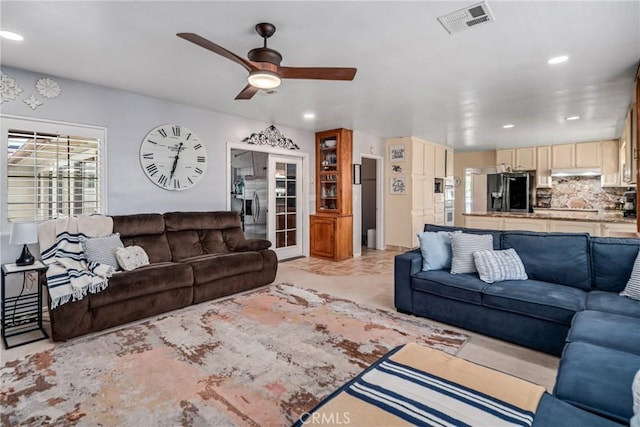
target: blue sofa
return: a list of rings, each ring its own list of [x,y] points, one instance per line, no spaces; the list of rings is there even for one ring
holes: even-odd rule
[[[398,311],[430,318],[561,357],[553,398],[545,400],[546,407],[568,403],[608,420],[628,424],[632,414],[631,384],[635,373],[640,369],[640,302],[618,295],[627,283],[640,247],[640,239],[591,237],[587,234],[484,230],[426,224],[425,231],[461,231],[468,233],[493,235],[494,249],[515,249],[522,260],[529,280],[506,281],[489,284],[480,280],[477,274],[450,274],[448,270],[422,271],[422,255],[418,248],[395,257],[395,305]]]

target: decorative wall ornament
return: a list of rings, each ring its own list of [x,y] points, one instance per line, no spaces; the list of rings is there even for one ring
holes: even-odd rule
[[[30,96],[22,101],[26,104],[33,110],[37,109],[40,106],[44,103],[34,96],[36,95],[30,95]]]
[[[249,144],[260,145],[267,145],[293,150],[300,150],[299,146],[294,143],[291,139],[284,137],[274,125],[270,125],[265,131],[258,133],[254,133],[249,137],[243,139],[242,142],[245,142]]]
[[[403,171],[403,169],[401,165],[396,164],[392,164],[391,167],[393,173],[402,173]]]
[[[390,178],[390,194],[395,195],[402,195],[406,194],[406,184],[405,177],[394,177]]]
[[[390,148],[390,158],[391,162],[402,162],[406,160],[406,152],[405,145],[403,144],[399,144],[395,145],[391,145]]]
[[[23,90],[18,84],[15,79],[3,73],[1,73],[0,87],[1,91],[0,104],[10,101],[15,100],[18,96]]]
[[[36,88],[39,94],[49,99],[55,98],[60,95],[61,91],[60,85],[55,81],[49,78],[41,77],[36,82]]]

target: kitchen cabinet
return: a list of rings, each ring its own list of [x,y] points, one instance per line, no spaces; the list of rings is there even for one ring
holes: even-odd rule
[[[551,169],[562,168],[575,168],[575,144],[561,144],[551,146]]]
[[[496,151],[496,165],[504,165],[508,167],[512,167],[515,163],[515,149],[500,149]]]
[[[436,178],[444,178],[446,175],[446,148],[441,146],[434,146],[434,150],[435,160],[433,174]]]
[[[504,230],[504,218],[500,217],[478,216],[473,216],[465,215],[465,227],[483,229],[500,230]]]
[[[601,142],[601,187],[616,187],[620,186],[619,159],[619,141],[615,140],[610,140]]]
[[[310,216],[310,232],[311,242],[310,255],[313,257],[323,258],[338,261],[353,257],[353,219],[352,215],[334,215],[318,214]]]
[[[551,146],[540,146],[536,148],[537,159],[536,178],[536,188],[552,188],[551,167]]]
[[[548,227],[547,226],[547,220],[540,220],[525,218],[504,218],[504,222],[503,224],[504,230],[520,230],[529,231],[546,232]]]
[[[575,144],[575,167],[580,168],[601,167],[601,142],[599,141],[593,142],[579,143]]]
[[[601,223],[601,237],[621,237],[615,235],[618,233],[637,233],[637,228],[636,224],[630,223]]]
[[[536,147],[525,147],[521,148],[515,148],[515,162],[513,168],[514,170],[523,171],[527,171],[536,170],[537,166],[537,162]]]
[[[620,139],[619,164],[621,178],[621,182],[626,185],[635,185],[636,181],[636,151],[633,146],[632,117],[633,110],[629,110],[626,118],[623,132]]]
[[[577,221],[548,220],[548,231],[553,232],[583,233],[588,233],[592,236],[599,236],[600,234],[601,223],[597,222]]]
[[[353,252],[352,203],[352,131],[347,129],[336,129],[316,133],[316,215],[310,216],[310,256],[340,260],[352,256]]]
[[[454,150],[449,148],[446,151],[446,162],[445,173],[446,177],[453,177],[454,175]]]

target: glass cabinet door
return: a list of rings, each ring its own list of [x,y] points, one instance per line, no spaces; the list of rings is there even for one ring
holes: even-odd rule
[[[320,142],[318,162],[320,166],[319,173],[320,187],[319,185],[320,193],[317,195],[319,202],[318,206],[319,210],[328,212],[335,211],[339,211],[339,171],[338,160],[337,139],[334,137],[322,138]]]

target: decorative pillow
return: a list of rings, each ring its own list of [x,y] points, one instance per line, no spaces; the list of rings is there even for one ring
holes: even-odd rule
[[[640,416],[640,369],[636,374],[633,381],[632,385],[633,405],[633,411],[636,416]]]
[[[80,239],[80,242],[86,257],[89,262],[96,262],[108,265],[116,269],[120,268],[116,256],[116,249],[124,246],[120,238],[120,233],[114,233],[105,237],[87,238]]]
[[[465,233],[454,233],[451,237],[452,255],[451,270],[451,274],[473,273],[477,271],[474,261],[473,252],[480,250],[493,250],[493,235],[481,235]]]
[[[130,271],[142,266],[149,264],[149,259],[147,254],[141,246],[132,246],[124,247],[116,249],[116,256],[119,263],[122,268],[127,271]]]
[[[625,296],[635,300],[640,300],[640,250],[636,257],[632,271],[629,279],[626,285],[624,290],[620,294],[621,296]]]
[[[450,232],[442,231],[437,232],[428,232],[416,233],[419,240],[423,263],[422,264],[422,271],[438,270],[443,269],[449,269],[451,266],[452,253],[451,246],[451,235],[454,233],[461,233],[461,231]]]
[[[481,280],[487,283],[491,283],[509,280],[524,280],[528,279],[524,266],[520,258],[514,248],[504,250],[480,250],[473,253],[475,265]]]

